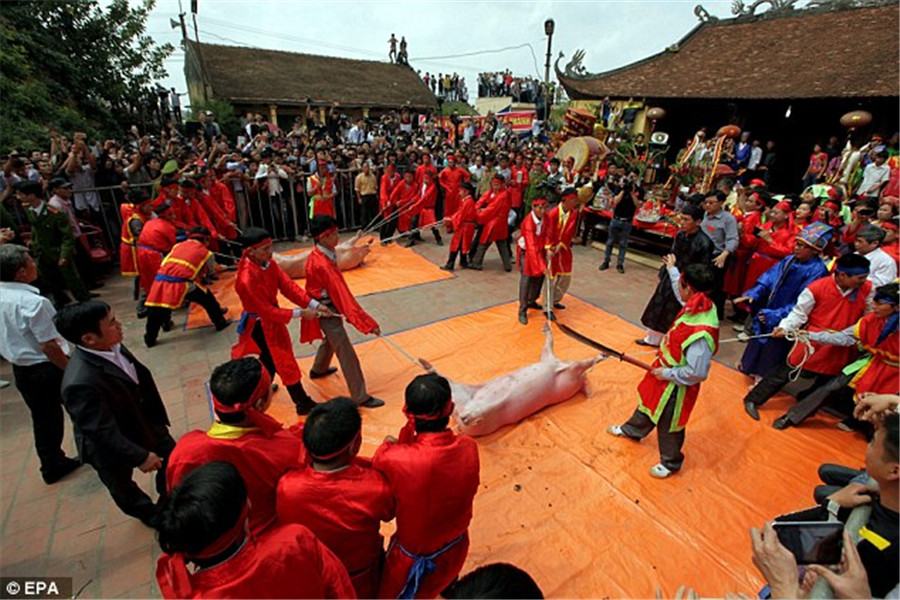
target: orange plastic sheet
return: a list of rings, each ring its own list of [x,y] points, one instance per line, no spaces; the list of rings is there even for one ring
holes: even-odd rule
[[[356,297],[435,281],[455,277],[452,273],[444,271],[430,261],[411,250],[394,244],[382,246],[376,241],[371,245],[372,251],[367,255],[361,267],[344,272],[345,281]],[[229,318],[239,318],[241,310],[241,303],[234,289],[236,273],[232,271],[220,273],[220,279],[210,287],[222,306],[229,308]],[[208,315],[199,305],[191,304],[184,329],[192,329],[211,325]],[[294,254],[309,250],[308,246],[283,252],[283,254]],[[285,298],[279,295],[281,306],[291,306]],[[303,279],[299,279],[297,283],[303,287]]]
[[[811,506],[817,468],[824,461],[856,466],[863,463],[865,442],[859,437],[836,430],[833,418],[813,417],[801,427],[777,432],[770,423],[793,402],[784,394],[762,408],[762,422],[751,421],[744,413],[741,401],[747,390],[748,378],[729,368],[714,362],[686,431],[684,470],[666,481],[651,478],[647,470],[659,461],[655,432],[640,444],[606,434],[607,425],[625,422],[636,406],[636,386],[644,371],[611,358],[589,371],[589,392],[542,411],[521,422],[479,439],[482,486],[476,498],[469,556],[464,572],[495,560],[514,563],[531,573],[548,598],[652,598],[658,588],[671,598],[680,584],[688,584],[704,595],[721,598],[730,591],[754,595],[764,583],[752,565],[748,530],[781,513]],[[411,356],[428,358],[443,375],[466,383],[481,382],[538,360],[543,342],[541,319],[535,310],[527,327],[516,322],[516,304],[509,303],[391,335],[389,339]],[[370,393],[386,400],[386,407],[363,411],[363,455],[370,456],[385,435],[396,435],[404,421],[401,411],[405,386],[421,370],[385,340],[373,339],[357,345]],[[647,350],[633,343],[640,329],[570,295],[560,317],[567,325],[609,346],[637,355]],[[317,401],[348,393],[341,375],[303,383]],[[595,352],[554,329],[555,354],[565,360],[583,359]],[[280,390],[271,409],[275,417],[292,424],[297,418],[284,390]],[[304,373],[309,371],[311,356],[299,360]]]

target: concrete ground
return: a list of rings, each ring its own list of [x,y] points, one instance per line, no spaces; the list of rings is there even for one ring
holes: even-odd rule
[[[155,563],[159,552],[151,530],[119,511],[91,468],[86,466],[55,485],[46,486],[40,478],[28,411],[14,385],[0,391],[0,504],[2,508],[0,567],[3,576],[72,576],[74,593],[83,587],[81,597],[129,598],[160,597],[155,581]],[[235,326],[216,334],[211,328],[163,333],[160,345],[149,351],[142,342],[144,322],[136,319],[131,294],[131,281],[111,274],[100,296],[113,306],[125,329],[125,344],[152,370],[167,407],[176,439],[191,429],[206,429],[210,422],[203,384],[214,367],[228,359],[230,348],[236,339]],[[490,249],[484,271],[458,270],[455,278],[363,297],[360,304],[377,320],[385,334],[485,308],[517,297],[518,275],[503,272],[496,250]],[[594,247],[575,247],[575,275],[570,292],[608,312],[637,324],[646,302],[656,284],[658,257],[629,253],[624,276],[613,269],[598,273],[599,253]],[[437,247],[430,241],[415,246],[415,251],[436,264],[444,264],[448,247]],[[744,346],[738,343],[725,343],[716,359],[726,364],[735,364]],[[151,476],[135,472],[136,481],[147,491],[151,486]],[[71,456],[75,452],[69,422],[64,447]],[[1,379],[12,380],[11,367],[5,362],[0,369]],[[735,337],[727,323],[722,330],[722,339]],[[310,354],[311,348],[294,344],[298,354]],[[175,314],[176,323],[184,323],[184,311]]]

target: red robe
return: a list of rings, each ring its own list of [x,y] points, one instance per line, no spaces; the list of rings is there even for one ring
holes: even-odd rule
[[[870,281],[866,281],[861,287],[846,297],[842,296],[833,276],[826,276],[815,281],[806,287],[815,297],[815,304],[808,317],[806,328],[810,331],[843,330],[857,322],[866,311],[866,300],[872,285]],[[804,364],[803,369],[819,374],[828,375],[836,375],[853,360],[856,352],[855,348],[818,343],[811,342],[814,352]],[[804,345],[797,343],[788,357],[788,363],[795,367],[800,364],[804,351]]]
[[[457,252],[461,250],[464,254],[468,254],[472,246],[474,238],[477,220],[477,212],[475,206],[475,201],[467,192],[458,210],[453,214],[452,225],[454,233],[450,245],[450,252]]]
[[[174,246],[176,242],[176,224],[160,217],[146,222],[139,236],[137,252],[137,265],[141,286],[146,292],[150,290],[164,257]]]
[[[894,261],[900,264],[900,244],[897,239],[895,241],[889,244],[882,246],[882,249],[892,257]]]
[[[414,561],[400,550],[400,546],[414,556],[427,556],[446,548],[442,553],[433,558],[435,569],[423,577],[416,598],[435,598],[459,573],[467,555],[469,543],[467,530],[472,517],[472,504],[479,485],[479,461],[477,444],[472,438],[448,431],[419,434],[409,443],[384,442],[373,456],[373,465],[387,477],[393,495],[396,499],[397,530],[391,541],[383,570],[378,598],[396,598],[404,587]]]
[[[196,199],[203,208],[214,225],[216,232],[226,238],[232,240],[237,237],[237,231],[233,222],[219,203],[215,196],[208,192],[212,190],[208,190],[196,195]]]
[[[339,313],[362,334],[369,334],[377,328],[377,322],[362,309],[349,289],[337,265],[328,258],[317,246],[309,255],[306,265],[306,292],[310,297],[320,300],[324,297],[322,292],[326,292],[335,309]],[[301,322],[301,342],[308,343],[323,337],[318,319],[309,319],[304,318]]]
[[[669,368],[685,366],[687,362],[686,351],[691,344],[699,339],[705,340],[714,355],[718,349],[719,323],[715,307],[710,299],[704,294],[695,293],[684,306],[662,340],[652,367],[657,368]],[[649,416],[654,424],[658,423],[663,411],[669,402],[675,402],[674,416],[670,428],[671,432],[681,431],[687,424],[699,394],[700,383],[688,386],[681,386],[672,381],[658,379],[648,370],[638,386],[639,410]]]
[[[277,299],[278,291],[295,305],[305,308],[309,303],[309,296],[271,259],[265,269],[245,255],[239,262],[235,288],[241,302],[243,311],[238,342],[232,349],[232,359],[259,353],[259,349],[251,337],[254,326],[261,326],[269,350],[275,365],[276,370],[286,387],[301,381],[301,373],[294,355],[291,338],[286,325],[293,319],[292,309],[280,307]]]
[[[436,222],[435,208],[437,200],[437,185],[433,182],[430,184],[423,184],[419,185],[420,195],[415,207],[410,211],[412,215],[419,215],[418,227],[424,227],[432,224]]]
[[[763,213],[756,211],[741,214],[734,214],[738,224],[739,236],[739,245],[734,255],[735,259],[731,268],[726,271],[723,282],[723,291],[729,296],[739,296],[748,289],[746,285],[747,281],[746,275],[750,260],[758,240],[753,234],[754,228],[760,225]]]
[[[336,218],[336,214],[333,200],[335,188],[334,179],[331,175],[326,175],[323,181],[320,175],[316,173],[309,178],[308,185],[310,192],[310,198],[312,203],[310,215],[312,217],[319,215],[326,215]]]
[[[297,523],[307,527],[344,563],[359,598],[376,598],[380,579],[383,550],[383,539],[380,533],[381,523],[394,519],[395,503],[386,479],[381,473],[372,469],[370,460],[358,458],[347,469],[329,473],[319,472],[308,466],[289,471],[278,481],[277,496],[277,517],[282,524]]]
[[[469,181],[471,176],[469,172],[461,167],[458,166],[453,168],[447,167],[442,170],[439,175],[439,182],[441,187],[444,191],[444,216],[447,217],[453,216],[458,210],[460,201],[460,191],[459,184],[464,181]]]
[[[156,576],[163,598],[243,599],[258,598],[281,599],[343,599],[356,597],[346,570],[337,557],[305,527],[298,525],[288,525],[275,528],[256,539],[247,540],[237,554],[221,563],[194,573],[182,573],[188,582],[186,590],[174,580],[168,565],[170,557],[164,553],[158,561]]]
[[[205,190],[209,195],[228,220],[233,223],[237,221],[236,210],[236,206],[233,194],[229,186],[219,181],[215,181]]]
[[[120,206],[120,212],[122,221],[120,251],[120,268],[122,276],[138,276],[137,257],[137,241],[132,231],[131,225],[133,220],[137,220],[142,224],[147,221],[147,217],[140,213],[136,205],[125,203]]]
[[[399,182],[394,189],[391,196],[390,203],[395,206],[399,213],[397,223],[398,229],[401,233],[409,231],[415,208],[414,207],[419,197],[419,187],[414,183],[407,185],[406,180]]]
[[[761,238],[758,238],[754,251],[749,261],[744,284],[751,288],[759,278],[770,268],[792,253],[797,233],[793,226],[786,221],[779,230],[773,230],[772,222],[767,222],[761,228],[770,232],[772,239],[772,244]]]
[[[190,239],[176,244],[163,260],[149,291],[145,302],[146,306],[164,307],[174,310],[181,307],[191,284],[195,282],[212,254],[202,242]]]
[[[269,437],[256,427],[243,428],[215,422],[208,431],[193,430],[179,439],[169,458],[166,473],[167,488],[170,492],[188,474],[200,466],[213,461],[223,461],[231,463],[240,473],[245,481],[251,505],[249,515],[250,529],[253,534],[258,534],[276,523],[276,488],[281,477],[296,465],[304,447],[298,434],[301,430],[282,430]]]
[[[395,172],[391,176],[387,173],[383,174],[380,181],[379,202],[379,206],[382,214],[386,216],[390,214],[390,210],[393,206],[391,198],[394,190],[403,178]]]
[[[178,195],[168,200],[172,207],[171,209],[175,216],[175,224],[178,229],[188,230],[201,224],[194,219],[194,213],[192,209],[181,195]],[[169,198],[164,193],[161,198]]]
[[[508,222],[508,215],[510,208],[510,199],[507,191],[494,192],[490,189],[478,200],[477,207],[485,207],[477,214],[477,222],[484,226],[478,243],[486,245],[498,241],[505,240],[509,237]]]
[[[536,277],[545,273],[547,269],[545,255],[547,219],[543,220],[540,233],[538,233],[538,226],[535,222],[533,211],[527,215],[523,220],[520,227],[520,236],[516,246],[517,250],[516,256],[520,271],[526,277]]]
[[[510,167],[511,177],[509,186],[509,190],[512,208],[518,208],[522,206],[524,192],[529,184],[529,177],[528,168],[525,164],[521,167],[514,165]],[[518,180],[521,176],[521,181]]]
[[[858,322],[855,328],[855,336],[864,350],[870,357],[855,374],[849,385],[855,389],[857,395],[868,392],[883,394],[896,394],[900,387],[900,346],[898,340],[899,331],[895,330],[878,343],[879,335],[886,323],[886,319],[880,318],[874,313],[869,313]]]
[[[548,250],[560,246],[558,252],[552,257],[550,267],[552,276],[563,275],[571,275],[573,267],[573,260],[572,243],[577,231],[580,218],[580,209],[574,208],[564,215],[560,203],[557,206],[547,212],[544,219],[546,228],[545,241]]]

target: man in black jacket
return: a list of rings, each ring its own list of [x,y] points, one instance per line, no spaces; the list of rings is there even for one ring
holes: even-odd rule
[[[169,422],[164,405],[150,371],[122,345],[122,328],[111,308],[105,302],[93,300],[67,307],[58,314],[55,320],[59,333],[76,347],[69,361],[62,383],[62,399],[74,425],[76,443],[85,462],[91,464],[121,510],[151,527],[157,507],[132,479],[132,469],[138,468],[145,473],[156,471],[156,487],[161,496],[165,493],[165,463],[176,443],[168,432]]]

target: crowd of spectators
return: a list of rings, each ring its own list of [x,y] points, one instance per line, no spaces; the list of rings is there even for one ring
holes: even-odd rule
[[[539,96],[543,94],[541,82],[537,79],[530,77],[521,77],[513,76],[510,70],[490,73],[486,72],[478,74],[478,97],[498,97],[511,96],[515,102],[530,103],[536,103]]]
[[[468,103],[468,91],[464,77],[460,76],[456,73],[450,74],[438,73],[437,75],[427,72],[423,75],[420,70],[417,74],[421,77],[425,84],[437,97],[443,101],[452,102],[458,101],[464,103]]]

